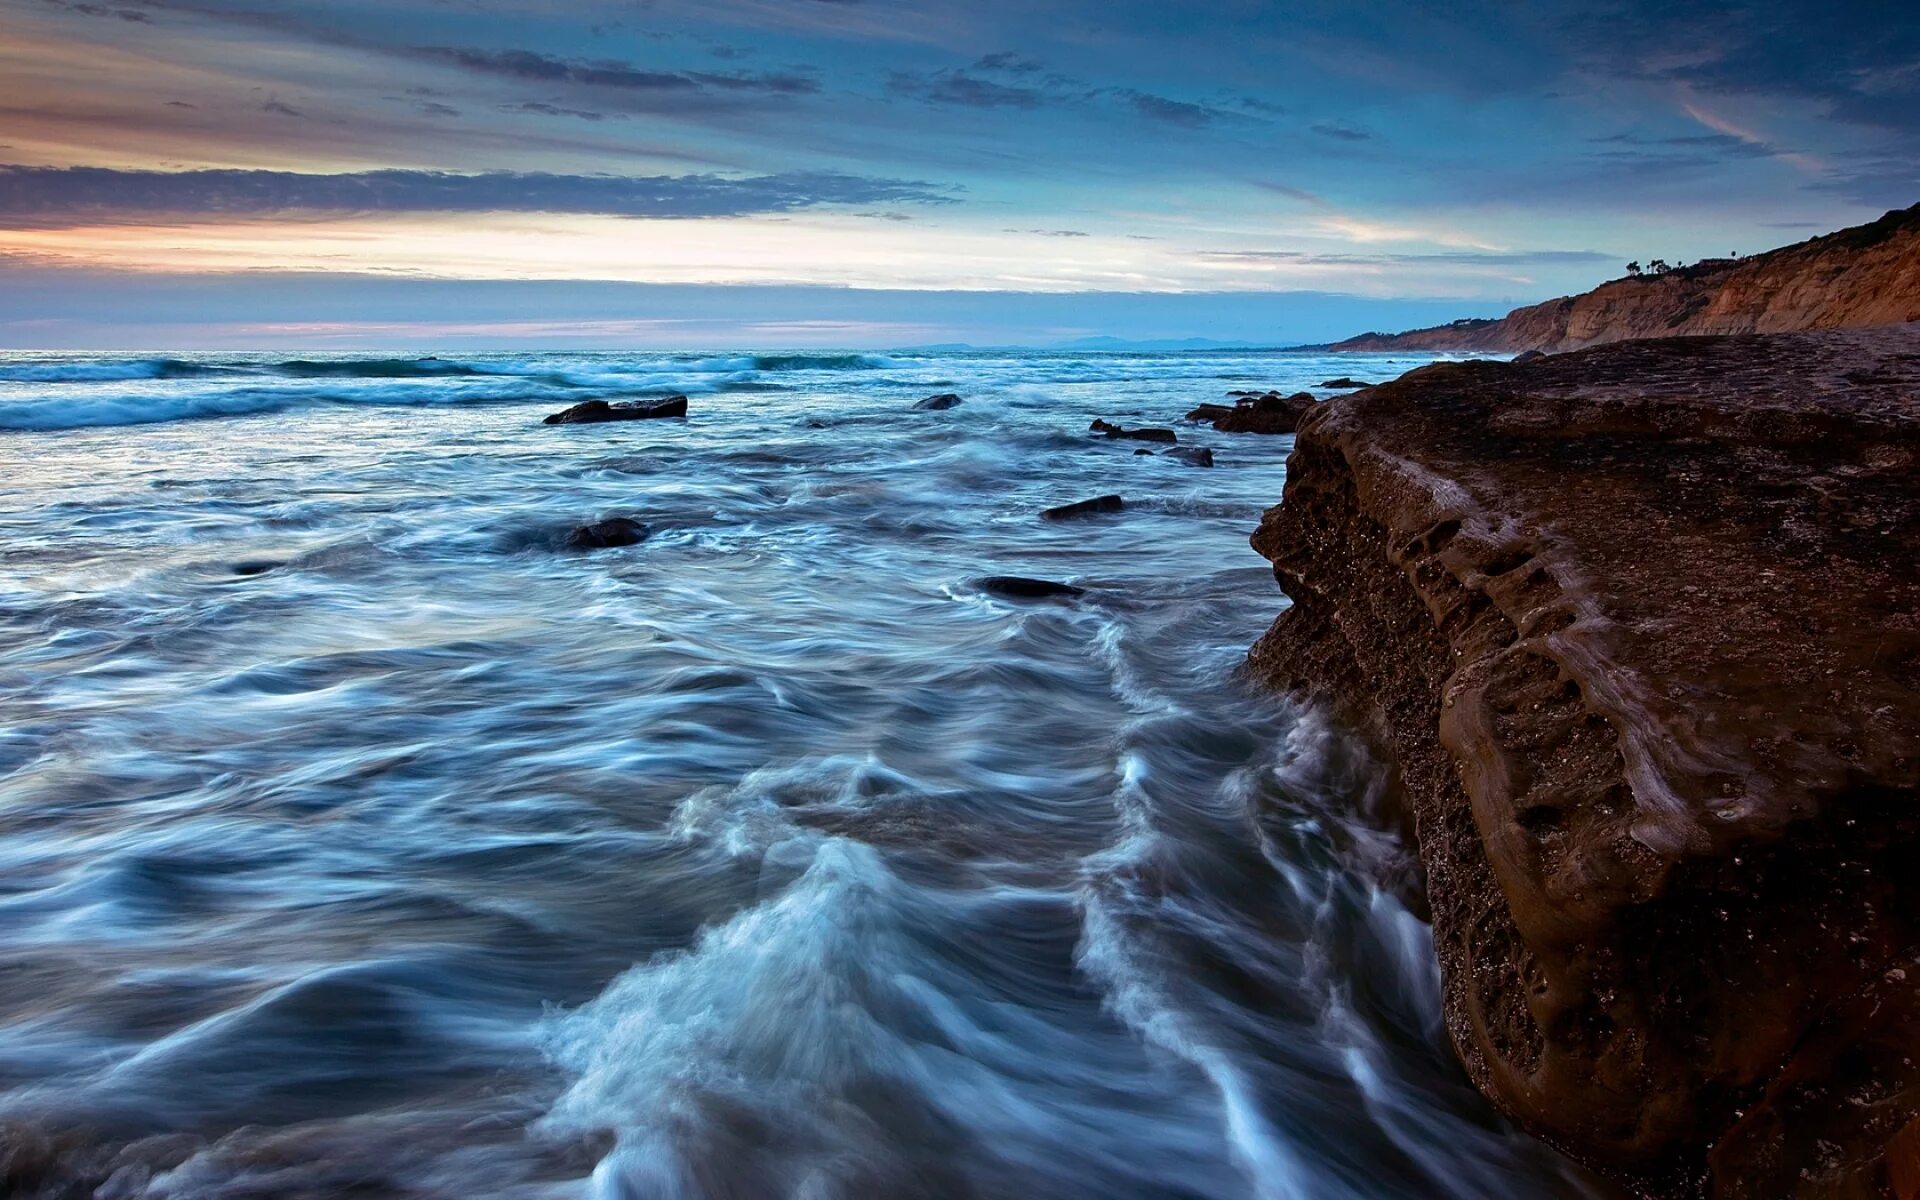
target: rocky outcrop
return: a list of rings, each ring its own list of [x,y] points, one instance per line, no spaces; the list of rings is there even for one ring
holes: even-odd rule
[[[543,425],[595,423],[645,419],[686,417],[688,409],[688,398],[681,394],[658,401],[610,403],[604,400],[589,400],[543,418]]]
[[[1210,423],[1217,431],[1234,433],[1289,434],[1295,432],[1299,422],[1316,403],[1311,393],[1301,392],[1286,397],[1276,392],[1239,394],[1234,406],[1202,404],[1186,414],[1186,420]]]
[[[1768,333],[1882,325],[1920,320],[1920,205],[1887,214],[1878,221],[1743,259],[1711,260],[1661,273],[1616,279],[1584,294],[1517,309],[1500,320],[1473,320],[1399,334],[1369,333],[1334,345],[1333,350],[1561,351],[1624,340],[1702,334]]]
[[[1443,363],[1318,407],[1301,426],[1284,493],[1253,539],[1293,602],[1250,654],[1250,668],[1274,684],[1323,697],[1373,726],[1398,763],[1426,871],[1451,1037],[1474,1082],[1522,1124],[1582,1160],[1654,1195],[1742,1198],[1877,1196],[1909,1157],[1920,1100],[1920,626],[1920,326],[1843,332],[1634,342],[1517,364]]]

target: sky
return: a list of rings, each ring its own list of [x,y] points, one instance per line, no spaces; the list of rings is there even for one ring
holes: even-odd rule
[[[1634,259],[1684,260],[1760,251],[1920,202],[1920,6],[1888,0],[1418,0],[1162,3],[1139,0],[326,0],[0,0],[0,346],[19,348],[833,346],[1048,343],[1095,335],[1291,344],[1480,315],[1594,286]]]

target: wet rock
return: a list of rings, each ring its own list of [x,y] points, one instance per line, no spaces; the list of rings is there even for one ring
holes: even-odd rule
[[[1076,597],[1085,594],[1083,589],[1059,582],[1016,576],[988,576],[973,581],[976,587],[993,594],[1016,598],[1027,598]]]
[[[686,395],[678,395],[661,400],[650,402],[634,401],[613,403],[603,400],[590,400],[546,417],[542,423],[547,425],[595,423],[643,419],[654,419],[687,416],[688,402]]]
[[[1211,449],[1200,447],[1177,447],[1163,452],[1165,456],[1185,463],[1191,466],[1209,468],[1214,467],[1214,457]]]
[[[1920,327],[1622,342],[1533,361],[1436,364],[1321,408],[1298,435],[1281,502],[1253,538],[1293,602],[1249,655],[1255,675],[1323,699],[1379,732],[1399,771],[1427,878],[1449,1033],[1474,1082],[1520,1123],[1641,1194],[1743,1200],[1881,1196],[1889,1146],[1920,1110],[1920,712]]]
[[[1109,438],[1138,440],[1170,444],[1178,441],[1175,430],[1163,428],[1135,428],[1131,429],[1096,418],[1089,427],[1089,431],[1101,434]]]
[[[635,519],[624,517],[615,517],[575,528],[566,539],[567,548],[577,550],[595,550],[633,545],[646,540],[652,532],[649,526]]]
[[[1043,510],[1041,517],[1050,520],[1070,519],[1090,515],[1120,511],[1124,506],[1124,499],[1118,495],[1105,495]]]
[[[1268,434],[1289,434],[1295,432],[1301,419],[1318,403],[1310,393],[1302,392],[1284,397],[1275,391],[1241,398],[1233,407],[1210,404],[1202,404],[1187,414],[1187,419],[1209,423],[1220,432]]]
[[[1538,350],[1526,350],[1513,358],[1511,361],[1516,364],[1524,364],[1533,362],[1548,356],[1543,352]]]
[[[920,411],[942,411],[954,408],[963,403],[963,399],[958,394],[950,393],[945,393],[928,397],[916,403],[913,408]]]
[[[1156,452],[1145,447],[1137,449],[1133,452],[1135,456],[1153,456]]]
[[[1349,377],[1341,377],[1326,381],[1318,385],[1323,389],[1360,389],[1375,386],[1372,383]]]

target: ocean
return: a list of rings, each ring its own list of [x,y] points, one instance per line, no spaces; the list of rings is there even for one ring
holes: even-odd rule
[[[1389,1198],[1574,1196],[1586,1186],[1479,1100],[1448,1049],[1414,858],[1388,810],[1385,772],[1353,738],[1238,675],[1246,651],[1286,601],[1246,538],[1282,490],[1291,438],[1218,434],[1178,418],[1233,388],[1311,389],[1333,376],[1392,377],[1426,359],[1285,352],[189,356],[0,354],[0,1173],[17,1196],[196,1197]],[[690,395],[688,419],[546,427],[540,418],[583,399]],[[1208,470],[1087,433],[1092,419],[1170,427],[1217,459]],[[644,543],[584,553],[564,545],[573,527],[615,515],[650,526]],[[976,582],[991,575],[1033,576],[1082,588],[1077,598],[1009,599]],[[1125,509],[1071,521],[1040,520],[1043,508],[1111,492]],[[912,408],[936,391],[965,397],[949,412]]]

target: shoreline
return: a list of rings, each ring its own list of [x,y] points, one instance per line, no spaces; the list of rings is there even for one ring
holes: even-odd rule
[[[1834,1196],[1883,1177],[1885,1150],[1920,1109],[1920,904],[1899,866],[1920,849],[1920,495],[1910,482],[1920,451],[1920,325],[1839,332],[1632,342],[1525,363],[1442,363],[1314,409],[1301,424],[1284,493],[1252,539],[1293,601],[1248,657],[1261,680],[1326,701],[1374,732],[1399,763],[1427,874],[1451,1037],[1476,1084],[1525,1128],[1613,1178],[1656,1195]],[[1861,1112],[1838,1099],[1866,1090],[1879,1099]]]

